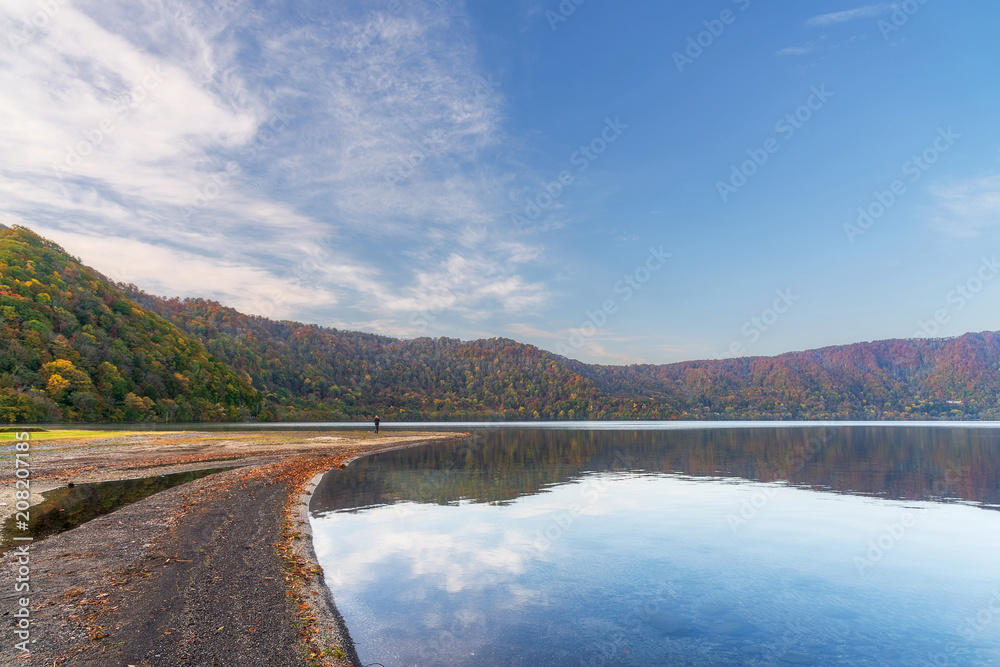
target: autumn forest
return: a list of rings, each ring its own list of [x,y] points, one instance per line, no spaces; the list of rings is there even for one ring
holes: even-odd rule
[[[657,365],[605,366],[586,364],[508,339],[465,341],[447,338],[406,340],[247,315],[207,299],[168,299],[146,294],[134,286],[116,284],[24,227],[0,231],[0,422],[101,422],[296,421],[366,419],[377,413],[387,420],[482,420],[773,419],[780,420],[997,419],[1000,415],[1000,335],[988,331],[949,339],[887,340],[779,355]]]

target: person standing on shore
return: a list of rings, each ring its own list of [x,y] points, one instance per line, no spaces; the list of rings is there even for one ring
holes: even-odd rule
[[[380,420],[379,416],[376,415],[374,418],[374,432],[377,433],[379,432],[379,428]]]

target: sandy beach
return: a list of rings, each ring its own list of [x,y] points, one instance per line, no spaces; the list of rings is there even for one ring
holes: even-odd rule
[[[0,663],[35,665],[356,665],[357,657],[314,556],[307,514],[308,498],[323,473],[361,455],[401,447],[466,438],[465,433],[297,431],[293,432],[83,433],[54,438],[43,434],[31,434],[31,503],[39,502],[41,492],[75,483],[131,479],[207,468],[236,467],[152,495],[66,532],[33,544],[29,550],[31,623],[28,655],[16,647],[13,616],[24,593],[14,591],[21,555],[12,549],[1,557],[0,608],[9,619],[0,652]],[[0,518],[6,519],[15,509],[13,440],[2,440],[3,464],[0,486]]]

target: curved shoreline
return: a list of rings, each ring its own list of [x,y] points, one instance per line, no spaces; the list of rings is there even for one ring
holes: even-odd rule
[[[325,573],[316,555],[311,524],[309,520],[309,504],[313,494],[323,477],[334,469],[332,468],[315,474],[306,484],[304,488],[293,494],[292,510],[298,510],[295,520],[296,530],[300,539],[296,542],[296,552],[319,571],[318,576],[309,582],[306,599],[320,629],[316,640],[324,647],[338,647],[346,654],[345,658],[350,665],[360,665],[360,660],[345,620],[336,606],[332,591],[325,581]]]
[[[16,652],[12,641],[0,646],[0,664],[111,664],[162,665],[267,664],[271,667],[329,664],[331,658],[314,627],[344,627],[315,558],[307,516],[310,480],[358,455],[464,437],[461,433],[391,433],[378,437],[364,433],[299,432],[292,434],[192,434],[166,439],[152,435],[39,447],[33,462],[39,481],[65,479],[68,473],[77,483],[153,475],[180,467],[193,468],[224,454],[240,467],[169,489],[31,546],[31,655]],[[15,560],[10,552],[0,559],[6,581],[0,591],[2,611],[13,611],[16,600],[13,584]],[[346,633],[330,636],[331,647],[348,646]],[[346,665],[355,657],[346,651],[331,664]],[[0,485],[12,486],[12,471],[2,471]],[[307,601],[295,602],[298,587]]]
[[[293,541],[296,546],[295,552],[318,571],[318,576],[310,580],[306,588],[305,600],[317,626],[316,640],[323,647],[339,647],[345,654],[345,658],[332,662],[336,666],[361,665],[360,659],[345,620],[336,605],[332,590],[325,581],[325,573],[316,555],[309,512],[309,505],[317,487],[324,477],[338,467],[334,466],[316,473],[301,486],[292,492],[292,500],[289,509],[298,539]],[[421,441],[359,453],[343,461],[339,467],[345,467],[360,459],[378,454],[431,444],[437,441],[461,441],[475,436],[465,433],[458,433],[453,437],[443,438],[437,437]]]

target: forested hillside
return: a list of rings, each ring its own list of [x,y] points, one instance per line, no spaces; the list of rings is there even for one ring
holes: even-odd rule
[[[465,342],[453,339],[421,339],[402,341],[386,337],[248,316],[214,302],[198,299],[158,299],[131,288],[129,294],[134,301],[168,318],[180,328],[203,341],[210,352],[252,377],[265,402],[264,417],[280,419],[346,419],[380,414],[385,419],[598,419],[665,418],[674,414],[668,407],[601,395],[592,381],[569,369],[565,360],[534,347],[503,338]]]
[[[203,345],[160,317],[136,306],[120,289],[64,252],[60,247],[24,229],[1,229],[0,234],[0,421],[39,421],[226,420],[252,418],[259,409],[259,399],[246,374],[238,373],[208,353]]]
[[[27,229],[0,230],[0,421],[70,421],[335,420],[368,418],[377,413],[388,420],[691,419],[1000,419],[1000,334],[969,334],[955,339],[878,341],[781,355],[659,365],[607,366],[584,364],[506,338],[464,342],[448,338],[407,340],[250,316],[204,299],[166,299],[145,294],[133,286],[115,285]]]
[[[964,335],[954,339],[887,340],[762,357],[686,362],[668,365],[598,366],[572,362],[568,365],[593,381],[603,394],[638,395],[676,407],[682,419],[859,419],[863,420],[948,418],[957,419],[999,419],[1000,411],[1000,334],[989,332]]]
[[[503,338],[466,342],[450,339],[397,340],[392,338],[248,316],[206,300],[162,300],[131,289],[131,297],[203,341],[212,353],[253,377],[274,418],[338,419],[379,413],[390,419],[703,419],[1000,419],[1000,335],[993,333],[970,334],[954,339],[878,341],[781,355],[658,365],[608,366],[585,364]]]

